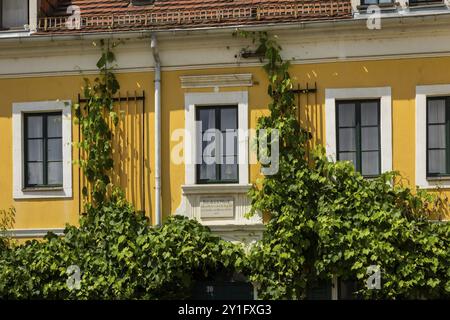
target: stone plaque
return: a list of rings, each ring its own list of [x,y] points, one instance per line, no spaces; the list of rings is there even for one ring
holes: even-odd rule
[[[234,201],[233,197],[206,197],[200,199],[200,204],[201,218],[234,218]]]

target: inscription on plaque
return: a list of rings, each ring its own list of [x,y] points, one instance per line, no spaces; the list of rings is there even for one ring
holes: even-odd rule
[[[200,199],[200,204],[201,218],[234,218],[234,201],[233,197],[217,197],[213,198],[209,197]]]

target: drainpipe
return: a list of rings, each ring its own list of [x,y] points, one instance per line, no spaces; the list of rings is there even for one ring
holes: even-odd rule
[[[155,225],[160,227],[162,218],[161,209],[161,66],[158,48],[157,38],[155,34],[152,34],[151,39],[151,45],[155,66],[155,78],[154,82],[155,86],[154,96],[155,102]]]

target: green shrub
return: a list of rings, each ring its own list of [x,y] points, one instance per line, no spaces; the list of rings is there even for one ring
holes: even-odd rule
[[[344,280],[356,280],[359,289],[357,294],[364,298],[450,298],[450,223],[431,223],[428,218],[448,213],[448,203],[421,190],[415,191],[396,183],[400,178],[394,173],[387,173],[375,179],[364,179],[349,162],[333,162],[328,160],[322,146],[310,154],[309,149],[311,135],[300,126],[292,79],[289,73],[289,63],[282,60],[281,49],[275,38],[265,33],[253,34],[259,45],[256,51],[264,54],[265,66],[269,81],[268,92],[271,98],[269,106],[270,114],[258,119],[257,128],[269,130],[276,128],[280,133],[279,150],[279,169],[277,174],[265,176],[250,192],[253,214],[261,212],[270,217],[263,239],[251,252],[249,260],[252,280],[260,283],[259,297],[274,299],[299,299],[307,297],[307,292],[319,282],[336,276]],[[366,288],[369,266],[377,266],[381,272],[381,289],[375,290]]]
[[[218,272],[234,272],[242,267],[242,252],[239,248],[212,235],[207,228],[194,221],[179,217],[172,217],[160,228],[150,228],[144,216],[135,213],[130,206],[111,203],[95,209],[91,208],[87,215],[81,219],[80,227],[67,226],[64,237],[58,237],[52,234],[47,235],[43,242],[31,241],[11,249],[7,254],[3,254],[0,260],[0,299],[33,299],[37,298],[68,299],[160,299],[189,297],[191,287],[196,280],[206,279]],[[66,282],[68,278],[67,270],[70,265],[78,265],[81,271],[80,289],[69,290]]]

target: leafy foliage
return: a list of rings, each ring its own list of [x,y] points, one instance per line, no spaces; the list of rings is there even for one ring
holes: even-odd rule
[[[2,250],[7,250],[11,245],[12,241],[11,237],[8,233],[8,230],[13,228],[13,227],[15,220],[15,209],[12,207],[7,210],[0,210],[0,252],[4,251]]]
[[[428,218],[448,211],[447,203],[440,198],[420,190],[416,193],[398,183],[402,179],[395,173],[388,173],[371,180],[363,178],[348,162],[329,162],[322,147],[318,148],[310,159],[307,155],[306,146],[311,135],[299,126],[288,63],[281,58],[281,48],[274,37],[270,37],[267,33],[244,33],[245,38],[250,36],[258,42],[257,53],[262,54],[269,80],[268,93],[272,99],[269,105],[270,115],[258,119],[258,129],[279,129],[280,135],[279,172],[275,175],[269,175],[258,181],[250,193],[252,200],[252,214],[260,212],[270,216],[262,242],[253,247],[249,260],[252,280],[260,283],[261,288],[259,293],[262,298],[289,299],[306,298],[308,290],[316,285],[319,280],[331,280],[333,276],[358,282],[358,296],[368,298],[425,298],[450,297],[450,280],[449,223],[431,223]],[[370,290],[366,288],[367,268],[376,264],[381,270],[382,290]]]
[[[108,117],[112,120],[113,125],[117,125],[119,117],[114,110],[114,96],[120,88],[120,86],[112,70],[112,65],[115,60],[115,56],[112,50],[116,45],[114,42],[111,46],[101,41],[102,55],[97,64],[101,75],[92,82],[85,77],[84,95],[87,102],[84,106],[78,105],[75,106],[75,113],[79,124],[81,128],[82,139],[78,146],[84,153],[85,157],[81,159],[79,164],[92,189],[90,191],[86,186],[82,191],[86,200],[90,194],[92,197],[92,202],[86,202],[85,205],[90,206],[90,205],[97,206],[108,198],[108,190],[117,196],[121,193],[111,184],[110,171],[113,167],[112,144],[112,131],[108,123]]]
[[[151,299],[188,298],[193,282],[214,276],[216,272],[232,272],[242,267],[241,249],[211,234],[207,228],[194,221],[179,217],[171,217],[162,228],[151,228],[143,215],[138,214],[127,204],[119,205],[113,204],[94,209],[81,219],[79,228],[67,225],[64,238],[48,233],[44,242],[32,241],[0,256],[0,299]],[[66,283],[69,276],[67,270],[70,265],[78,265],[81,271],[80,290],[70,290]]]

